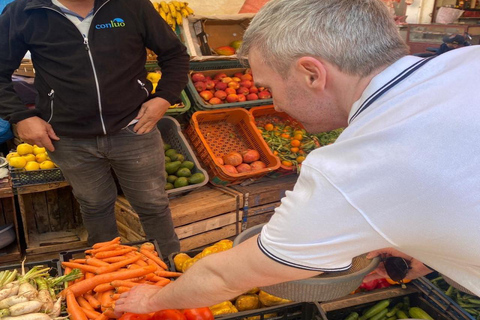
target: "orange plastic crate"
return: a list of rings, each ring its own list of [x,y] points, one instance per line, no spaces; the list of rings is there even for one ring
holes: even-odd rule
[[[282,122],[284,123],[288,121],[293,126],[298,127],[304,129],[303,125],[299,122],[284,112],[279,112],[275,110],[273,105],[268,105],[266,106],[254,107],[249,110],[253,117],[257,127],[264,127],[267,123],[278,122]],[[289,167],[281,164],[277,172],[271,174],[272,177],[277,177],[286,175],[296,173],[297,171],[296,167]]]
[[[198,111],[193,114],[186,132],[198,156],[206,167],[212,184],[224,186],[238,184],[248,179],[258,179],[279,168],[280,164],[279,158],[273,155],[270,149],[259,133],[254,122],[251,114],[243,108],[232,108],[230,109],[225,109],[206,111]],[[215,159],[233,151],[240,152],[247,149],[254,149],[258,151],[260,155],[260,159],[268,166],[264,169],[245,173],[232,174],[226,171]]]

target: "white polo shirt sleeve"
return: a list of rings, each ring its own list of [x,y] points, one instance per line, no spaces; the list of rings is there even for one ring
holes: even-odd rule
[[[269,223],[264,226],[258,240],[259,247],[268,257],[282,264],[302,269],[325,272],[347,270],[351,265],[352,258],[380,247],[387,247],[391,245],[374,230],[359,211],[349,203],[342,192],[335,187],[321,172],[310,165],[317,161],[322,161],[318,155],[319,150],[311,153],[302,166],[302,170],[293,191],[287,191],[286,196],[282,200],[281,206],[277,208]]]

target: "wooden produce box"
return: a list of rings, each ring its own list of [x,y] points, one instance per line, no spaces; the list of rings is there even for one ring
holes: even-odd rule
[[[189,193],[176,198],[170,199],[170,207],[176,232],[180,240],[181,247],[181,251],[186,251],[197,248],[237,235],[240,231],[240,209],[243,202],[243,194],[230,189],[214,187],[206,185]],[[145,234],[137,215],[124,196],[119,196],[116,201],[115,212],[119,231],[122,237],[129,241],[135,241],[145,239]]]
[[[4,264],[13,262],[13,261],[17,262],[21,260],[21,256],[22,250],[21,245],[21,241],[19,229],[19,224],[17,220],[17,216],[16,212],[14,195],[9,178],[0,179],[0,226],[8,225],[12,224],[15,231],[15,240],[9,245],[1,249],[0,250],[0,264]]]
[[[21,217],[23,224],[25,237],[27,258],[30,255],[44,255],[50,253],[57,253],[61,251],[84,247],[87,247],[87,233],[82,223],[79,205],[74,197],[70,187],[67,182],[59,182],[41,185],[26,186],[17,188],[18,199]]]

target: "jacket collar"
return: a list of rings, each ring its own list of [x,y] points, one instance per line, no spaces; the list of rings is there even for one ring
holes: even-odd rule
[[[62,12],[61,11],[58,7],[53,4],[51,0],[29,0],[26,5],[24,11],[33,10],[33,9],[48,8],[53,9],[57,11]],[[95,0],[94,9],[94,15],[98,9],[105,3],[112,0]]]

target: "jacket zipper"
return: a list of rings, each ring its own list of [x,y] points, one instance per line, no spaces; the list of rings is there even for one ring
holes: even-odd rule
[[[48,95],[50,100],[50,104],[51,114],[47,122],[47,124],[48,122],[49,124],[53,117],[53,112],[54,108],[53,110],[54,100],[54,94],[55,92],[52,88],[49,94],[48,92]]]
[[[141,80],[137,79],[137,81],[140,85],[142,89],[146,92],[147,97],[149,97],[149,92],[147,88],[145,86],[145,82],[144,84]]]
[[[99,107],[100,117],[103,132],[105,135],[107,134],[105,125],[102,112],[102,107],[100,89],[99,83],[94,62],[93,57],[91,53],[88,41],[88,37],[83,35],[77,27],[75,26],[80,33],[84,40],[84,42],[85,48],[88,53],[89,58],[93,70],[95,83],[97,92],[97,98]],[[71,22],[65,15],[64,13],[57,10],[53,8],[47,7],[43,7],[43,8],[51,10],[60,14],[64,17],[69,21]],[[108,0],[102,4],[93,15],[92,19],[92,23],[95,16],[103,6],[109,2],[109,0]],[[51,104],[53,108],[53,101]]]

